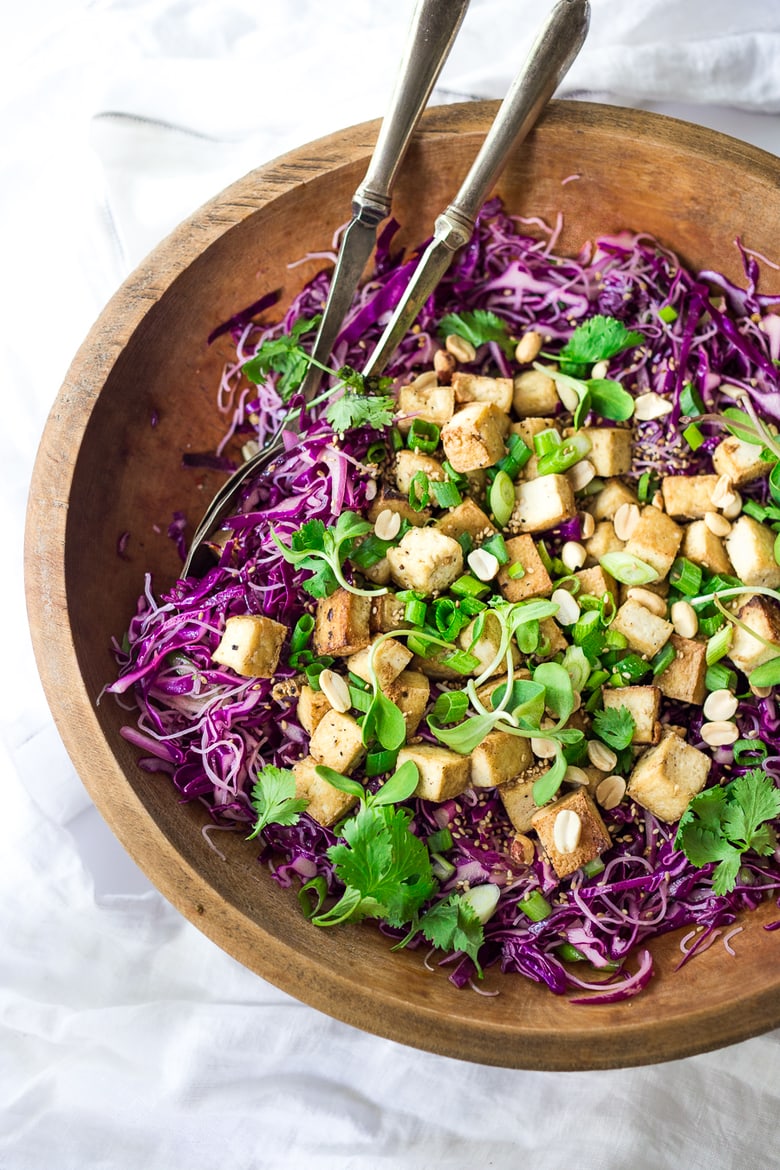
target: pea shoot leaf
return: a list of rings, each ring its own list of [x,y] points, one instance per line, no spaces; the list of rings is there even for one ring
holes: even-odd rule
[[[616,708],[606,708],[595,713],[593,720],[593,729],[596,735],[612,748],[617,751],[621,751],[630,745],[636,726],[635,721],[628,708],[624,706]]]
[[[278,824],[284,826],[294,825],[298,820],[301,812],[307,807],[308,800],[295,797],[296,786],[294,773],[290,770],[268,766],[259,771],[252,790],[251,802],[257,817],[254,827],[248,839],[254,839],[269,824]]]
[[[479,977],[482,978],[482,970],[478,960],[478,952],[484,940],[484,930],[476,912],[461,895],[456,893],[430,907],[419,919],[418,928],[425,938],[437,948],[446,951],[461,951],[469,956],[475,964]]]
[[[326,527],[322,521],[317,519],[306,521],[292,534],[289,545],[285,544],[272,528],[271,533],[272,539],[286,561],[298,568],[310,571],[311,576],[301,582],[301,588],[318,598],[330,596],[340,586],[352,592],[357,592],[344,577],[342,570],[343,562],[350,554],[357,540],[371,531],[372,525],[352,510],[341,513],[335,526]]]
[[[512,356],[516,345],[510,340],[508,324],[491,311],[478,309],[477,310],[446,314],[439,323],[439,332],[442,337],[454,334],[470,342],[476,348],[491,341],[496,342],[507,356]]]
[[[692,799],[679,823],[674,847],[682,850],[693,864],[699,867],[715,862],[716,866],[713,875],[713,888],[717,894],[725,894],[733,890],[736,884],[743,854],[750,851],[764,857],[772,853],[776,845],[775,832],[771,822],[780,816],[780,791],[769,776],[757,767],[724,786],[705,790]]]
[[[631,331],[617,318],[597,315],[590,318],[578,326],[559,354],[561,371],[579,378],[594,363],[611,358],[626,349],[644,343],[643,335],[635,331]]]
[[[259,385],[265,382],[270,372],[276,372],[281,375],[276,384],[276,391],[284,402],[288,401],[302,383],[309,364],[309,356],[301,344],[301,337],[319,327],[320,315],[310,318],[300,318],[294,322],[289,334],[284,334],[263,343],[258,349],[253,357],[243,364],[242,369],[249,380]]]

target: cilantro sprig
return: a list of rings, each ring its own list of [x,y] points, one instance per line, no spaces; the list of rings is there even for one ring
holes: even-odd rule
[[[444,316],[439,323],[439,332],[442,337],[454,334],[468,341],[476,348],[491,342],[496,342],[507,356],[512,356],[516,344],[510,337],[508,324],[491,311],[478,309],[473,311],[464,311],[460,313],[451,313]]]
[[[304,522],[299,529],[292,534],[290,545],[285,544],[272,527],[270,536],[286,561],[297,568],[308,570],[312,575],[301,582],[301,588],[316,598],[328,597],[340,586],[349,592],[362,596],[376,596],[387,592],[386,587],[368,591],[358,587],[346,580],[343,571],[343,564],[353,550],[357,540],[372,530],[372,525],[356,513],[348,510],[340,515],[335,526],[326,527],[323,521],[315,519]]]
[[[301,337],[317,329],[321,318],[321,313],[312,318],[300,318],[294,322],[289,334],[282,334],[277,338],[268,340],[261,345],[253,357],[243,364],[242,371],[249,380],[257,384],[263,383],[272,371],[281,375],[276,384],[276,390],[283,402],[287,402],[301,384],[308,368],[309,358],[301,343]]]
[[[635,719],[628,708],[624,706],[616,708],[607,708],[595,712],[593,719],[593,731],[601,740],[616,751],[622,751],[630,746],[636,727]]]
[[[735,779],[725,786],[706,789],[693,798],[679,822],[674,846],[682,851],[697,868],[716,862],[713,874],[713,890],[723,896],[735,888],[743,855],[751,851],[760,856],[771,856],[776,846],[776,834],[770,822],[780,815],[780,791],[769,776],[760,769],[756,768]]]
[[[483,925],[475,909],[463,894],[453,893],[429,908],[418,920],[409,937],[413,937],[418,932],[436,948],[447,952],[460,951],[467,955],[474,963],[478,976],[482,979],[483,973],[477,956],[484,941]]]
[[[595,315],[582,323],[577,327],[558,355],[561,372],[580,379],[586,375],[588,367],[600,361],[607,361],[624,350],[643,343],[644,337],[638,332],[628,330],[623,322],[615,318],[602,315]]]
[[[257,818],[252,831],[247,839],[254,839],[270,824],[289,826],[296,824],[301,813],[308,805],[307,799],[295,797],[296,788],[294,772],[268,765],[259,771],[251,793],[251,802]]]

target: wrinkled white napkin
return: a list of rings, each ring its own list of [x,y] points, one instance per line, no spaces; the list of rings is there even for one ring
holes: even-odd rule
[[[68,362],[100,308],[133,265],[177,222],[234,178],[296,145],[384,111],[412,9],[412,1],[208,0],[27,0],[7,17],[0,49],[0,222],[4,265],[0,287],[2,423],[0,430],[0,525],[12,569],[1,574],[5,669],[0,687],[0,786],[4,819],[0,872],[0,1162],[2,1170],[236,1167],[512,1166],[527,1160],[542,1170],[575,1163],[584,1170],[739,1167],[754,1170],[771,1165],[780,1068],[780,1033],[666,1067],[586,1075],[509,1072],[459,1064],[364,1035],[297,1003],[240,967],[170,908],[123,853],[95,813],[63,750],[44,701],[23,621],[21,534],[27,484],[40,431]],[[560,92],[677,112],[780,152],[780,9],[757,0],[592,0],[592,33]],[[543,0],[474,0],[434,97],[437,102],[503,95],[549,6]]]

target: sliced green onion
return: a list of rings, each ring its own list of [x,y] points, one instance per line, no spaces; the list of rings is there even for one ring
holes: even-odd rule
[[[438,696],[431,713],[432,717],[438,722],[443,724],[460,722],[464,718],[469,705],[468,695],[463,691],[444,691]]]
[[[497,524],[501,527],[505,526],[511,517],[515,506],[515,491],[512,479],[505,471],[499,471],[496,476],[490,488],[489,495],[489,505]]]
[[[621,583],[628,585],[641,585],[651,583],[657,580],[659,575],[655,569],[634,555],[619,551],[606,554],[598,561],[604,570]]]
[[[406,601],[404,611],[404,620],[414,626],[422,627],[425,623],[427,616],[427,604],[422,600],[415,597]]]
[[[421,511],[428,505],[430,498],[430,486],[428,477],[425,472],[420,470],[415,473],[411,480],[408,495],[409,502],[412,508],[416,511]]]
[[[660,486],[660,482],[657,476],[653,473],[648,471],[643,473],[638,482],[637,489],[638,498],[641,503],[646,503],[653,498]]]
[[[482,549],[492,554],[498,561],[500,565],[506,565],[510,560],[510,556],[503,534],[497,533],[489,537],[481,546]]]
[[[769,756],[769,747],[759,738],[753,739],[738,739],[732,746],[734,764],[738,766],[756,766]]]
[[[676,652],[675,648],[671,642],[667,642],[665,646],[650,660],[650,665],[654,676],[660,675],[669,667],[676,657]]]
[[[516,562],[507,568],[507,574],[510,579],[515,580],[523,578],[526,574],[526,570],[520,562]]]
[[[456,871],[455,865],[438,852],[431,854],[431,866],[434,876],[441,882],[446,882],[453,876]]]
[[[678,557],[673,563],[669,572],[669,583],[677,590],[687,596],[692,597],[700,592],[702,581],[702,568],[698,565],[684,557]]]
[[[443,482],[437,481],[431,481],[429,486],[438,506],[442,508],[456,507],[463,502],[462,496],[457,486],[453,481],[448,480]]]
[[[593,609],[581,614],[571,628],[572,640],[575,645],[581,645],[584,640],[593,633],[599,630],[601,625],[599,613]]]
[[[474,655],[462,650],[456,650],[446,655],[442,660],[442,664],[464,675],[471,674],[481,666],[480,660]]]
[[[715,614],[703,617],[699,616],[698,631],[702,636],[709,638],[721,630],[726,622],[726,619],[722,613],[716,612]]]
[[[448,480],[452,481],[459,489],[463,490],[467,488],[469,483],[467,476],[461,473],[455,471],[450,462],[446,460],[441,464]]]
[[[461,547],[463,554],[465,560],[473,550],[474,543],[470,533],[464,532],[457,537],[458,542]]]
[[[586,456],[591,451],[591,442],[581,431],[566,439],[556,447],[539,458],[538,469],[540,475],[551,474],[560,474],[568,470]]]
[[[481,581],[469,574],[465,574],[456,580],[450,587],[450,591],[457,596],[469,596],[478,598],[484,595],[491,592],[490,585]]]
[[[705,410],[704,404],[698,392],[691,383],[685,383],[680,394],[680,409],[682,414],[687,417],[694,417],[703,414]]]
[[[466,617],[451,598],[442,597],[432,603],[433,620],[440,634],[445,641],[450,641],[455,638],[466,623]]]
[[[540,540],[537,544],[537,550],[544,567],[549,574],[555,576],[553,561],[546,546],[545,542]]]
[[[556,428],[548,428],[536,434],[533,438],[534,450],[536,454],[540,458],[553,451],[563,443],[562,437]]]
[[[705,676],[705,686],[707,691],[710,692],[722,689],[735,690],[737,685],[737,677],[736,672],[727,668],[721,664],[717,663],[708,667]]]
[[[602,687],[609,679],[609,675],[607,671],[602,669],[597,669],[591,673],[587,681],[585,690],[596,690]]]
[[[678,317],[678,313],[671,304],[666,304],[659,309],[658,316],[664,323],[673,323]]]
[[[518,434],[510,434],[506,440],[507,454],[495,466],[497,471],[504,471],[514,480],[522,468],[527,464],[533,453],[531,449]]]
[[[323,670],[329,667],[333,664],[334,659],[328,656],[324,656],[305,666],[304,671],[308,684],[313,690],[318,691],[321,689],[319,683],[319,676]]]
[[[313,878],[300,887],[297,896],[301,910],[306,918],[310,918],[319,912],[328,894],[327,880],[321,875]]]
[[[747,515],[756,520],[762,523],[767,517],[768,513],[768,509],[757,502],[753,500],[745,500],[743,503],[742,512]]]
[[[397,428],[393,428],[390,433],[390,437],[391,445],[396,452],[402,449],[404,445],[404,440],[402,435]]]
[[[387,449],[384,442],[377,442],[371,444],[368,449],[366,455],[366,463],[380,463],[387,457]]]
[[[564,962],[582,962],[587,961],[587,957],[570,942],[565,942],[556,947],[556,955]]]
[[[616,666],[615,671],[621,680],[627,685],[631,685],[640,681],[651,671],[651,664],[637,654],[631,653],[620,659]]]
[[[453,837],[451,832],[447,827],[437,830],[429,836],[426,843],[428,848],[431,853],[445,853],[453,847],[454,843]]]
[[[705,437],[700,428],[696,423],[691,423],[682,431],[682,435],[688,444],[692,451],[698,450],[705,441]]]
[[[430,454],[435,451],[439,443],[440,435],[440,429],[436,424],[419,418],[413,418],[407,437],[407,444],[408,448]]]
[[[407,637],[407,647],[412,653],[424,658],[430,657],[431,655],[436,656],[441,649],[431,638],[438,638],[438,634],[431,630],[427,637],[425,631],[422,630]]]
[[[775,686],[780,684],[780,655],[762,664],[754,669],[748,677],[749,684],[756,687]]]
[[[365,772],[367,777],[373,777],[382,775],[396,768],[399,751],[400,749],[394,751],[383,749],[375,752],[369,752],[366,757],[365,766]]]
[[[314,630],[315,620],[311,614],[303,614],[299,619],[294,628],[291,635],[290,646],[291,652],[301,651],[308,643]]]
[[[581,868],[585,876],[590,878],[601,874],[605,869],[605,864],[601,857],[596,857],[584,864]]]
[[[471,617],[479,614],[485,611],[487,607],[486,603],[474,597],[468,596],[463,596],[458,602],[461,612]]]
[[[297,671],[311,665],[315,661],[315,657],[313,653],[305,648],[294,652],[289,655],[288,661],[290,666]]]
[[[774,558],[776,563],[780,565],[780,533],[779,531],[774,541],[773,552]]]
[[[605,644],[608,648],[621,650],[627,648],[628,644],[628,638],[621,631],[608,629],[605,634]]]
[[[535,889],[523,898],[518,904],[520,910],[531,920],[536,922],[542,921],[550,915],[552,911],[552,907],[539,889]]]

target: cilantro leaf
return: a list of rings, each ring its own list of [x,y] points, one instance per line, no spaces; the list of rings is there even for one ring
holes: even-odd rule
[[[439,332],[442,337],[454,334],[470,342],[476,348],[491,341],[496,342],[507,356],[513,356],[515,345],[510,338],[508,324],[491,311],[478,309],[445,315],[439,323]]]
[[[263,384],[271,371],[281,374],[276,384],[276,390],[282,400],[286,403],[300,386],[305,376],[309,363],[309,356],[301,344],[301,336],[318,328],[321,314],[311,318],[300,318],[294,322],[289,334],[282,334],[276,338],[265,341],[258,349],[253,357],[243,364],[242,370],[249,380],[257,384]]]
[[[259,771],[252,790],[251,801],[257,817],[253,830],[248,839],[256,838],[269,823],[287,826],[296,824],[302,811],[307,807],[308,800],[295,797],[296,785],[294,773],[290,770],[268,766]]]
[[[343,563],[352,551],[356,540],[372,530],[372,525],[358,514],[348,510],[341,513],[335,526],[327,527],[318,519],[307,521],[292,534],[290,545],[285,544],[271,528],[272,539],[286,561],[297,568],[308,570],[312,575],[301,583],[301,588],[318,598],[329,596],[340,586],[350,592],[369,596],[374,592],[383,592],[387,590],[365,591],[357,588],[345,579],[342,569]]]
[[[713,878],[713,889],[720,895],[728,893],[735,887],[743,854],[751,850],[763,856],[773,852],[776,842],[774,829],[770,822],[780,816],[780,791],[769,776],[757,767],[721,788],[707,789],[692,799],[680,820],[674,846],[682,850],[693,864],[699,867],[716,862]]]
[[[330,403],[326,411],[326,419],[336,433],[341,436],[351,429],[369,427],[375,430],[382,430],[391,425],[395,409],[395,402],[391,396],[365,396],[353,393],[346,389],[344,394]]]
[[[476,912],[467,901],[463,900],[462,895],[456,893],[435,904],[421,916],[417,925],[423,936],[437,948],[446,951],[461,951],[469,956],[475,964],[478,974],[482,978],[482,971],[478,959],[478,952],[484,941],[484,930]]]
[[[577,376],[581,374],[581,367],[588,367],[599,361],[608,360],[624,350],[633,346],[643,344],[644,336],[636,331],[629,331],[621,321],[613,317],[597,315],[590,318],[578,326],[559,354],[559,361],[563,372]]]
[[[636,725],[635,721],[628,708],[623,705],[618,708],[606,708],[595,713],[593,720],[593,730],[598,737],[615,750],[620,751],[628,747],[632,740]]]

